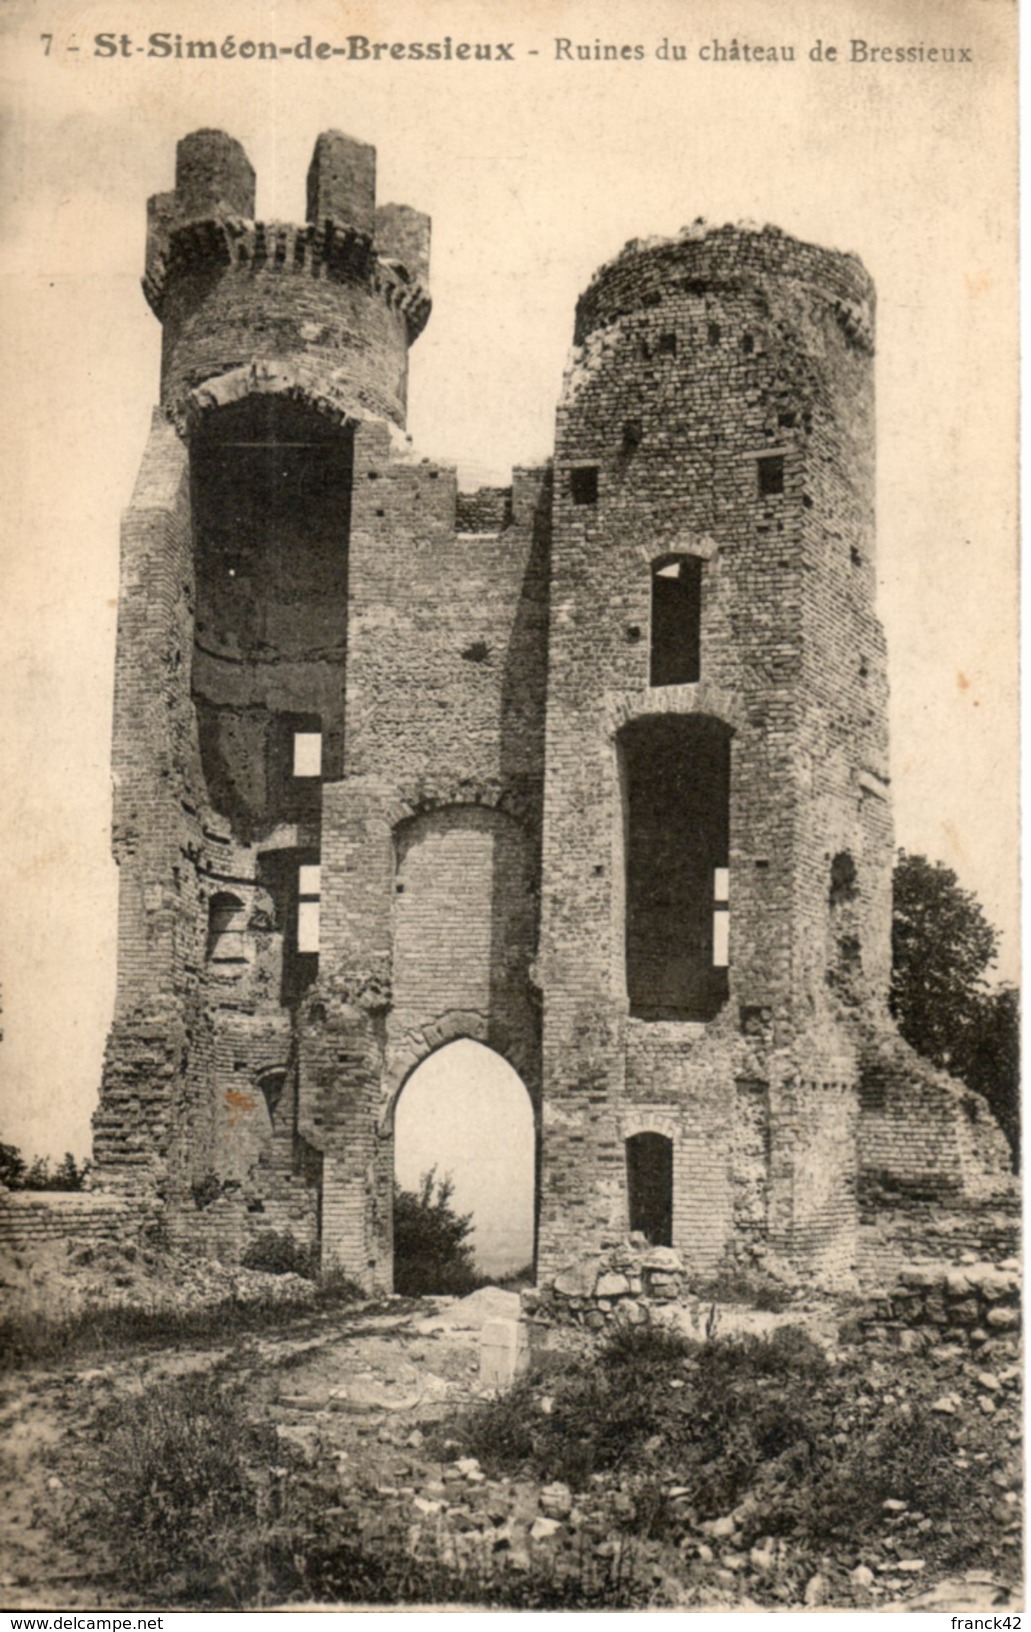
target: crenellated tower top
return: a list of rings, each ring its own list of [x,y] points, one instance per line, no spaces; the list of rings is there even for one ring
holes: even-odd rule
[[[242,146],[225,132],[201,129],[178,142],[174,190],[149,199],[144,293],[163,326],[162,403],[183,432],[208,405],[228,401],[254,390],[277,390],[306,399],[335,418],[376,415],[404,424],[408,349],[428,321],[430,217],[405,205],[375,203],[375,149],[333,130],[318,136],[308,174],[306,224],[255,221],[255,173]]]

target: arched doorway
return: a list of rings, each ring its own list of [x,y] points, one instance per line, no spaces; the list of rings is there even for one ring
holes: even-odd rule
[[[473,1229],[469,1239],[476,1273],[499,1280],[533,1264],[537,1165],[535,1120],[530,1097],[520,1076],[499,1054],[482,1044],[463,1037],[435,1051],[418,1065],[404,1084],[395,1109],[394,1140],[395,1180],[401,1191],[419,1194],[425,1175],[434,1169],[438,1181],[449,1175],[454,1186],[449,1205],[453,1213],[472,1215]],[[395,1287],[405,1280],[395,1240]]]

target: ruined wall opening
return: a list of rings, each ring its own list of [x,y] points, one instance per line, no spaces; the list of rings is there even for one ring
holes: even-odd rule
[[[353,433],[289,398],[256,396],[207,414],[192,436],[190,462],[196,565],[196,597],[193,682],[202,763],[209,796],[217,809],[232,820],[236,836],[247,843],[282,820],[317,819],[321,776],[339,775],[342,746],[347,620],[347,562],[353,477]],[[298,769],[297,738],[304,740],[303,769]],[[316,735],[320,737],[317,772],[313,771]]]
[[[394,1113],[395,1184],[407,1192],[418,1192],[427,1174],[434,1170],[437,1181],[449,1175],[454,1186],[450,1205],[455,1212],[473,1216],[472,1242],[476,1272],[496,1278],[528,1268],[534,1260],[537,1180],[537,1143],[534,1113],[528,1089],[514,1068],[493,1049],[463,1037],[433,1052],[416,1067],[403,1086]],[[434,1268],[427,1238],[427,1261],[400,1263],[395,1256],[395,1285],[403,1285],[417,1271],[433,1277]]]
[[[267,930],[278,943],[279,969],[278,1003],[288,1007],[295,1005],[316,977],[318,969],[321,929],[321,885],[319,855],[315,849],[282,849],[259,854],[257,868],[259,883],[270,905]]]
[[[235,965],[247,962],[247,909],[239,896],[229,892],[219,892],[210,898],[208,910],[208,929],[206,955],[209,963]]]
[[[263,1097],[268,1115],[270,1126],[275,1129],[277,1113],[285,1091],[287,1073],[285,1068],[273,1068],[260,1073],[256,1084]]]
[[[651,651],[650,684],[654,687],[697,682],[700,677],[701,643],[702,560],[688,555],[664,558],[653,565],[651,593]]]
[[[832,857],[828,895],[830,942],[826,977],[829,986],[847,1003],[854,1004],[861,1000],[863,967],[861,928],[861,897],[857,867],[850,851],[840,851]]]
[[[730,728],[710,717],[668,715],[632,722],[621,731],[619,743],[625,792],[625,942],[627,994],[632,1015],[647,1019],[710,1020],[728,997],[729,931],[729,832]]]
[[[635,1134],[626,1140],[626,1157],[629,1230],[644,1234],[652,1246],[672,1246],[673,1214],[673,1144],[670,1138],[660,1133],[646,1131]]]

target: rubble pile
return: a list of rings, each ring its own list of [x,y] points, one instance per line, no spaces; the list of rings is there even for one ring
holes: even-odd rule
[[[68,1319],[89,1310],[118,1308],[166,1313],[191,1311],[228,1301],[237,1303],[272,1302],[306,1303],[315,1300],[315,1284],[297,1274],[271,1274],[171,1250],[159,1250],[129,1242],[119,1245],[80,1245],[73,1242],[56,1242],[31,1252],[5,1254],[0,1263],[0,1287],[7,1317],[41,1316],[54,1320]]]
[[[667,1305],[681,1300],[687,1287],[683,1262],[679,1254],[670,1247],[648,1245],[643,1236],[633,1236],[595,1255],[581,1257],[559,1270],[552,1279],[522,1293],[523,1313],[534,1323],[579,1325],[598,1332],[610,1324],[643,1324],[650,1318],[652,1305]]]

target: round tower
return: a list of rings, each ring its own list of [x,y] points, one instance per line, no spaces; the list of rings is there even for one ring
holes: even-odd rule
[[[427,289],[430,218],[403,205],[375,206],[375,149],[332,130],[318,137],[308,176],[306,225],[255,221],[255,174],[241,145],[222,131],[200,130],[178,143],[175,190],[149,199],[145,294],[163,325],[162,404],[182,429],[201,407],[228,402],[263,388],[284,390],[340,415],[355,410],[405,424],[408,347],[424,328],[431,307]]]
[[[798,1175],[816,1145],[853,1149],[855,1063],[846,1014],[884,1005],[889,960],[891,829],[887,799],[886,656],[874,605],[873,287],[860,262],[772,230],[697,225],[672,240],[635,241],[598,272],[577,306],[574,355],[559,408],[556,445],[541,963],[545,997],[545,1096],[575,1125],[597,1124],[587,1160],[546,1139],[542,1228],[546,1251],[572,1236],[671,1219],[669,1239],[702,1268],[752,1231],[833,1254],[848,1184],[821,1185],[802,1221]],[[658,1169],[642,1178],[628,1140],[652,1135],[670,1145]],[[664,1184],[670,1193],[661,1207],[647,1195]],[[790,1121],[795,1145],[777,1145]]]
[[[324,813],[341,801],[350,677],[349,614],[385,532],[376,482],[390,461],[393,427],[404,425],[408,349],[428,318],[429,217],[402,205],[375,204],[375,149],[334,131],[319,136],[308,176],[305,226],[255,221],[255,174],[240,143],[220,131],[202,130],[178,143],[174,191],[149,200],[145,295],[164,328],[160,399],[132,502],[124,517],[114,716],[114,850],[120,866],[118,988],[94,1140],[103,1178],[161,1203],[171,1233],[237,1255],[255,1227],[287,1228],[310,1245],[320,1235],[324,1138],[299,1112],[298,1010],[320,967]]]

